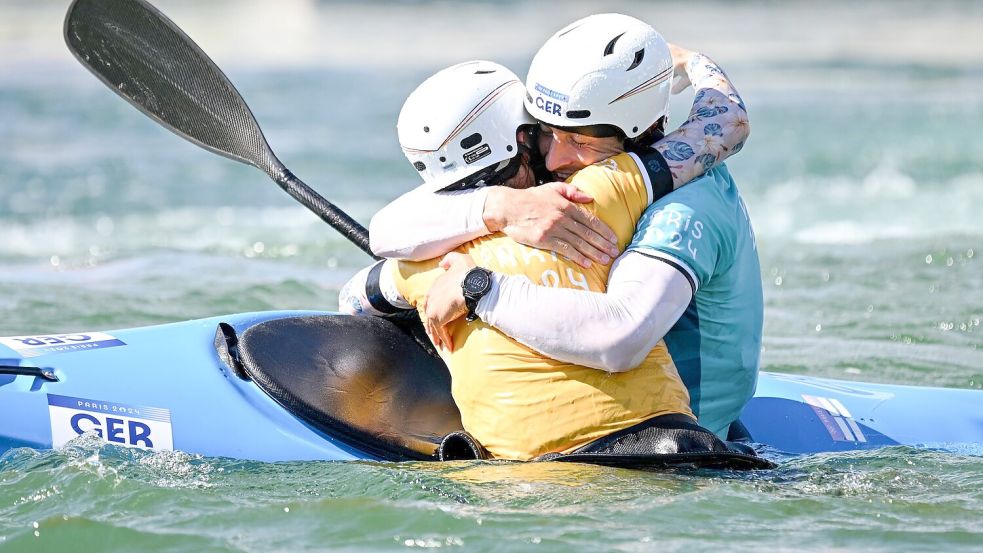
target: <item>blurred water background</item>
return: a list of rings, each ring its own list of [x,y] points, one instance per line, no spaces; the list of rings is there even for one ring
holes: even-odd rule
[[[655,25],[669,40],[708,53],[728,71],[748,105],[753,134],[746,148],[729,164],[752,214],[761,255],[766,305],[763,369],[868,381],[982,389],[983,385],[983,217],[983,37],[983,4],[974,1],[776,2],[442,2],[219,1],[158,0],[157,5],[206,50],[242,92],[280,158],[300,177],[365,224],[377,209],[418,182],[395,141],[395,120],[403,98],[437,68],[468,59],[494,59],[524,75],[532,55],[550,33],[581,16],[600,11],[628,12]],[[873,452],[798,457],[768,475],[646,474],[593,467],[497,467],[315,463],[266,464],[125,451],[85,442],[61,452],[14,451],[0,457],[0,550],[200,551],[397,550],[419,548],[552,551],[578,545],[604,550],[638,551],[725,547],[783,550],[983,550],[983,458],[897,448]],[[334,309],[338,287],[369,259],[283,193],[260,172],[198,149],[160,128],[111,93],[71,58],[60,37],[66,1],[3,0],[0,17],[0,336],[108,329],[263,309]],[[674,97],[672,122],[684,119],[692,94]]]

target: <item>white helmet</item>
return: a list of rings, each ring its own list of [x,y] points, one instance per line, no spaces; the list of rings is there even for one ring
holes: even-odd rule
[[[623,132],[626,138],[633,138],[642,133],[667,113],[673,70],[672,58],[666,40],[648,24],[629,16],[618,14],[600,14],[586,17],[569,25],[555,34],[546,42],[533,59],[526,82],[527,92],[525,99],[526,108],[534,117],[548,125],[600,136],[614,136],[613,127]]]
[[[429,78],[410,94],[400,112],[397,124],[399,142],[407,158],[420,173],[426,185],[433,190],[454,190],[484,186],[497,181],[495,176],[510,166],[509,162],[519,154],[516,132],[520,126],[535,123],[522,106],[523,86],[518,77],[504,66],[488,61],[470,61],[447,68]]]

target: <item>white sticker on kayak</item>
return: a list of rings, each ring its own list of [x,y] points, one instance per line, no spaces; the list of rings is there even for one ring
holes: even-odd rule
[[[84,333],[55,335],[21,336],[0,338],[0,343],[16,352],[24,358],[36,357],[49,354],[63,353],[111,347],[126,345],[125,343],[117,338],[108,334],[95,332]]]
[[[86,432],[93,431],[106,442],[126,446],[158,450],[173,450],[172,430],[169,409],[135,406],[111,402],[48,394],[48,401],[53,447],[58,448]]]
[[[831,438],[836,441],[867,442],[867,438],[846,407],[838,399],[801,394],[804,401],[811,406],[817,416],[830,434]]]

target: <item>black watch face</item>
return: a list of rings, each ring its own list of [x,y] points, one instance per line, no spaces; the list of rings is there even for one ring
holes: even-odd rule
[[[468,292],[476,294],[485,292],[490,286],[490,276],[487,272],[478,270],[471,270],[466,275],[463,285]]]

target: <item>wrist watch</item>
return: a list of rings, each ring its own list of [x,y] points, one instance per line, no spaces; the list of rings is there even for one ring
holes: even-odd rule
[[[481,267],[473,267],[465,276],[461,285],[465,302],[467,309],[466,321],[470,322],[476,320],[477,316],[475,312],[479,300],[490,291],[492,284],[491,271]]]

